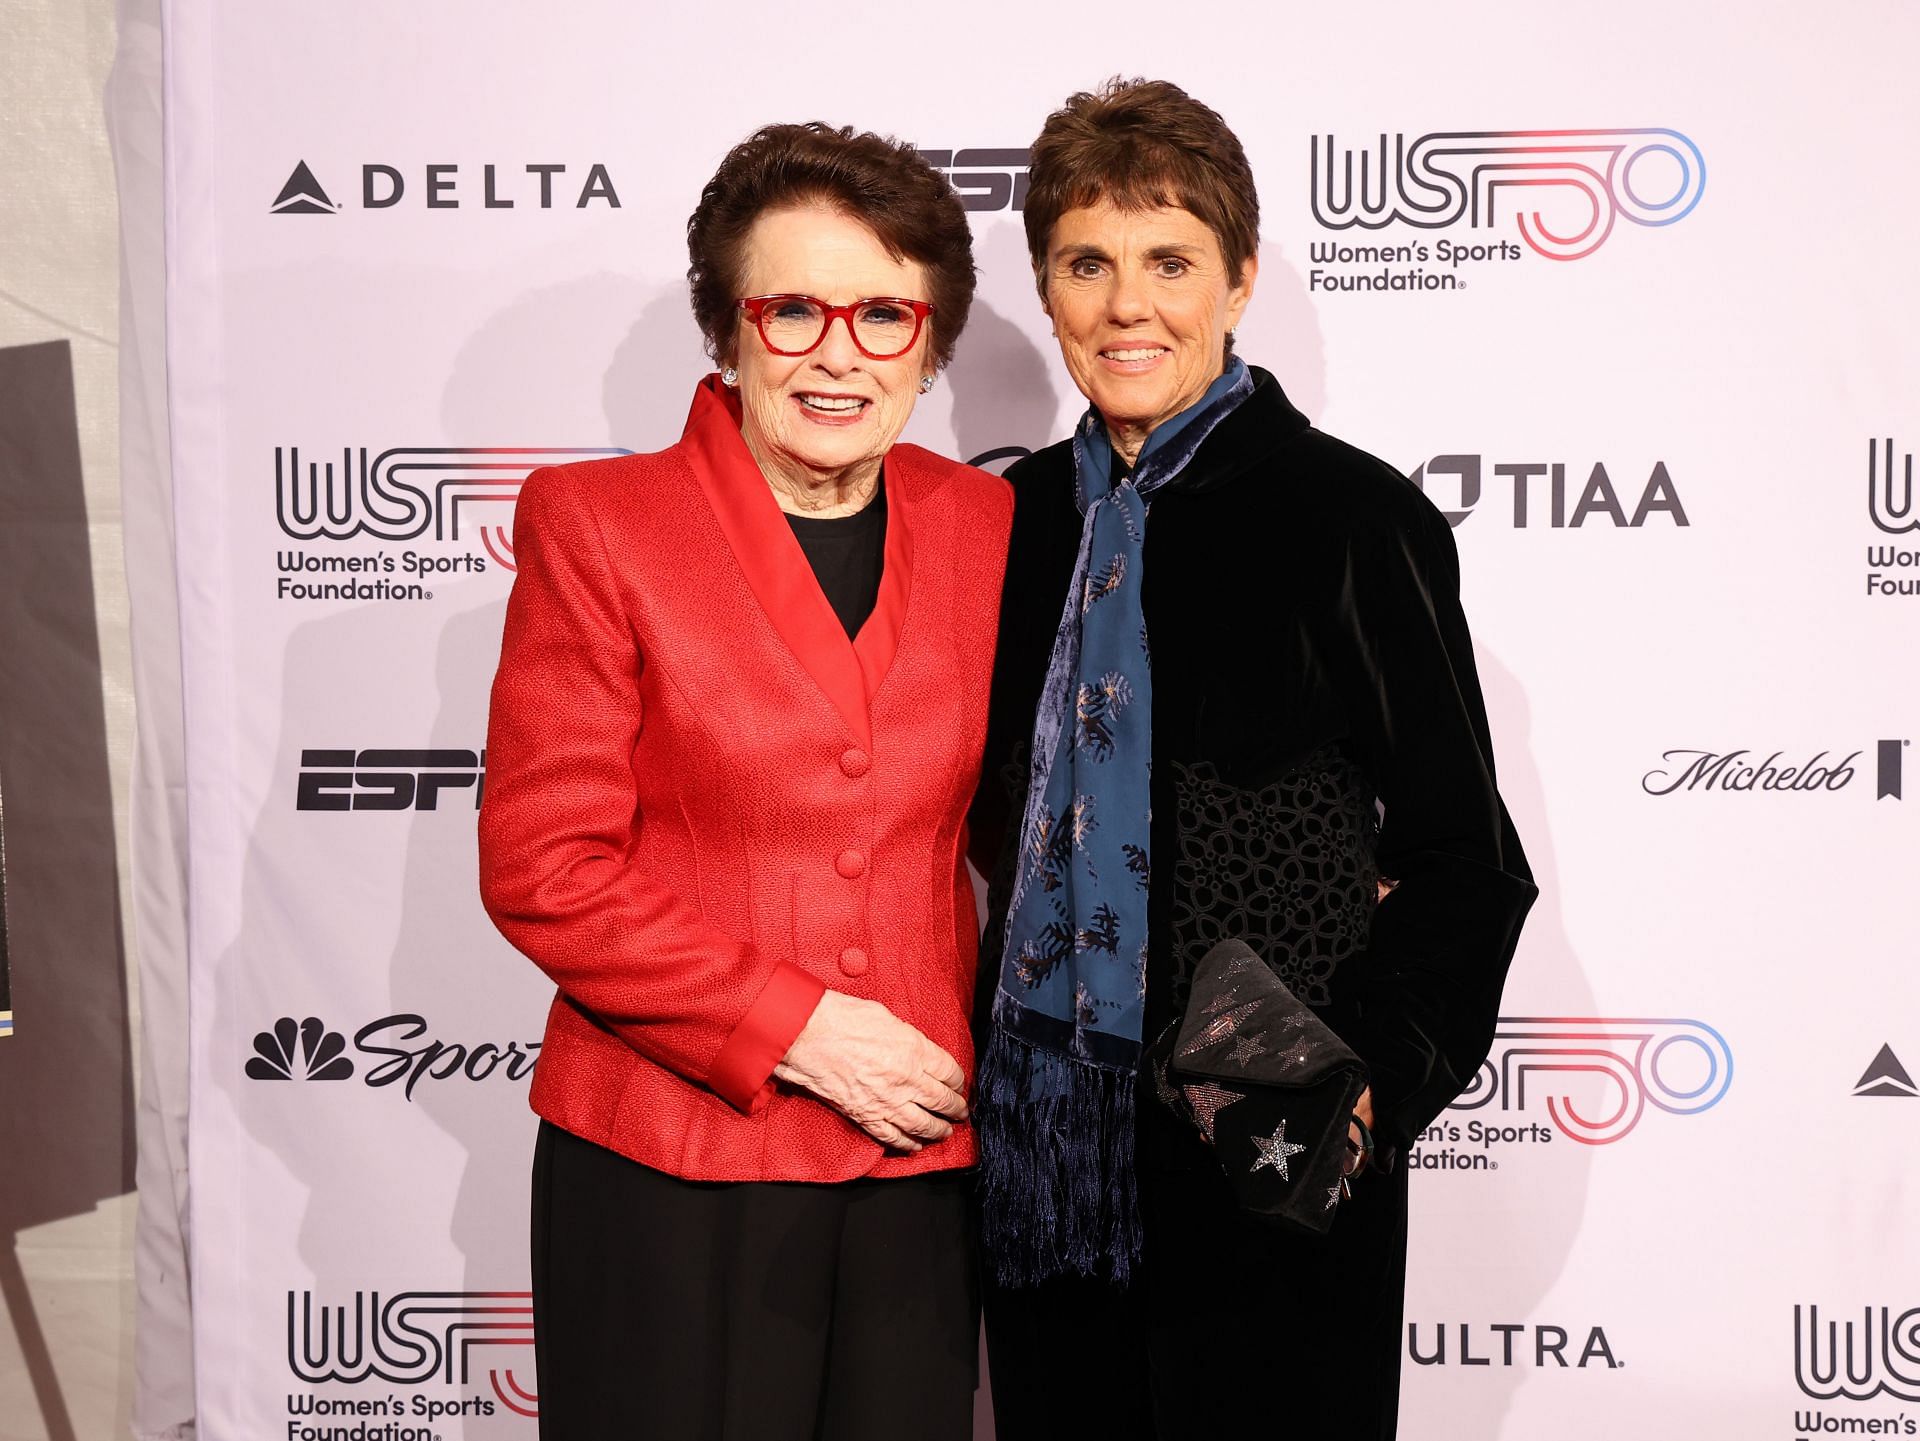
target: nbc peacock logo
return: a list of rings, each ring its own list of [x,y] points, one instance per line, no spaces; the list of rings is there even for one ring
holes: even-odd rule
[[[253,1080],[284,1081],[290,1080],[345,1081],[354,1075],[353,1061],[345,1055],[346,1041],[340,1033],[328,1030],[322,1021],[312,1016],[300,1021],[282,1016],[271,1029],[256,1034],[253,1043],[255,1054],[246,1061],[245,1074]]]

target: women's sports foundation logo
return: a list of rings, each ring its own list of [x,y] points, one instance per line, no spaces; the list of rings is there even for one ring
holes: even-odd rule
[[[1920,1305],[1895,1314],[1889,1306],[1864,1306],[1823,1316],[1818,1305],[1794,1306],[1796,1382],[1803,1393],[1817,1400],[1869,1401],[1882,1395],[1920,1404]]]
[[[1415,239],[1399,244],[1312,243],[1309,290],[1463,290],[1468,270],[1524,260],[1528,252],[1557,262],[1587,258],[1608,241],[1621,217],[1640,227],[1668,227],[1692,213],[1704,194],[1706,165],[1697,144],[1676,129],[1621,129],[1381,134],[1374,145],[1340,147],[1332,134],[1311,137],[1310,200],[1313,217],[1327,231],[1378,231],[1398,224],[1423,232],[1465,229],[1466,238]],[[1509,226],[1517,239],[1485,239],[1479,234]]]
[[[1646,1019],[1501,1017],[1492,1053],[1451,1109],[1521,1111],[1542,1103],[1556,1131],[1570,1139],[1595,1146],[1620,1141],[1638,1126],[1649,1106],[1674,1116],[1694,1115],[1713,1107],[1725,1096],[1734,1074],[1732,1052],[1720,1032],[1700,1021],[1680,1018]],[[1597,1100],[1574,1095],[1574,1082],[1597,1094]]]
[[[280,550],[275,559],[278,599],[432,599],[424,584],[435,577],[482,573],[491,564],[511,573],[515,568],[510,520],[526,476],[541,467],[631,453],[616,447],[559,447],[391,448],[370,454],[369,447],[349,447],[303,460],[299,447],[275,447],[276,522],[284,536],[315,548]],[[368,554],[340,552],[340,542],[370,543],[381,548]]]
[[[349,1302],[328,1304],[310,1291],[287,1291],[287,1361],[292,1374],[305,1384],[435,1386],[459,1391],[474,1385],[483,1366],[491,1394],[439,1401],[423,1398],[407,1403],[396,1397],[346,1403],[358,1414],[388,1414],[426,1417],[510,1414],[530,1417],[538,1415],[538,1393],[515,1374],[532,1375],[533,1313],[531,1292],[419,1291],[392,1293],[353,1291]],[[289,1397],[294,1414],[331,1414],[330,1403],[312,1398]],[[368,1411],[369,1406],[392,1407],[390,1411]]]

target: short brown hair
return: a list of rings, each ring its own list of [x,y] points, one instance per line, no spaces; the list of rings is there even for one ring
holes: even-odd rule
[[[691,303],[711,358],[723,364],[734,359],[746,240],[756,220],[768,210],[822,203],[869,227],[892,256],[923,265],[934,310],[929,323],[930,348],[936,367],[947,365],[968,316],[976,279],[968,219],[950,182],[908,144],[868,132],[809,122],[765,126],[727,153],[687,222]]]
[[[1218,113],[1170,82],[1114,76],[1095,92],[1077,92],[1046,120],[1031,152],[1030,186],[1023,212],[1028,245],[1043,300],[1046,295],[1046,259],[1053,229],[1066,211],[1107,201],[1127,210],[1182,207],[1204,222],[1215,235],[1236,285],[1257,251],[1259,208],[1254,178],[1240,141]]]

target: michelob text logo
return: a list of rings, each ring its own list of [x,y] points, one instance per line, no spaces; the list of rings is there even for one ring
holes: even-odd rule
[[[1397,224],[1428,232],[1461,227],[1475,233],[1510,226],[1517,240],[1417,240],[1400,244],[1312,243],[1309,289],[1410,291],[1463,289],[1462,267],[1521,262],[1528,251],[1559,262],[1589,257],[1606,242],[1620,216],[1641,227],[1667,227],[1691,213],[1703,196],[1706,166],[1699,148],[1678,130],[1629,129],[1381,134],[1374,146],[1340,147],[1332,134],[1312,137],[1310,192],[1313,217],[1324,229],[1378,231]]]
[[[1858,749],[1836,757],[1824,749],[1799,762],[1785,761],[1785,753],[1777,750],[1760,759],[1745,747],[1726,752],[1692,748],[1678,748],[1662,752],[1663,765],[1647,772],[1640,780],[1643,791],[1658,798],[1694,791],[1827,793],[1844,790],[1858,775],[1855,764],[1864,753]],[[1903,751],[1911,742],[1906,738],[1886,738],[1875,744],[1875,799],[1903,799]]]
[[[1493,1151],[1511,1145],[1540,1147],[1564,1138],[1591,1146],[1621,1141],[1639,1125],[1649,1106],[1673,1116],[1694,1116],[1718,1104],[1732,1083],[1733,1059],[1727,1042],[1715,1028],[1692,1019],[1501,1017],[1489,1056],[1443,1117],[1423,1132],[1407,1158],[1414,1170],[1498,1170]],[[1544,1111],[1545,1121],[1525,1119]]]

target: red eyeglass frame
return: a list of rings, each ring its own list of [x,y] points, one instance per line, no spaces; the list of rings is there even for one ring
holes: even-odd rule
[[[807,355],[823,344],[834,320],[842,320],[852,341],[863,356],[875,360],[899,359],[914,347],[927,319],[936,311],[933,303],[899,297],[866,297],[844,305],[834,306],[817,297],[799,293],[779,293],[738,299],[735,303],[753,322],[762,343],[770,353],[789,358]],[[861,342],[853,325],[853,314],[858,308],[872,304],[890,304],[909,308],[916,319],[913,333],[900,351],[883,355],[869,350]],[[782,301],[804,301],[821,308],[826,314],[819,335],[811,345],[801,351],[777,348],[767,337],[762,319],[766,305]]]

